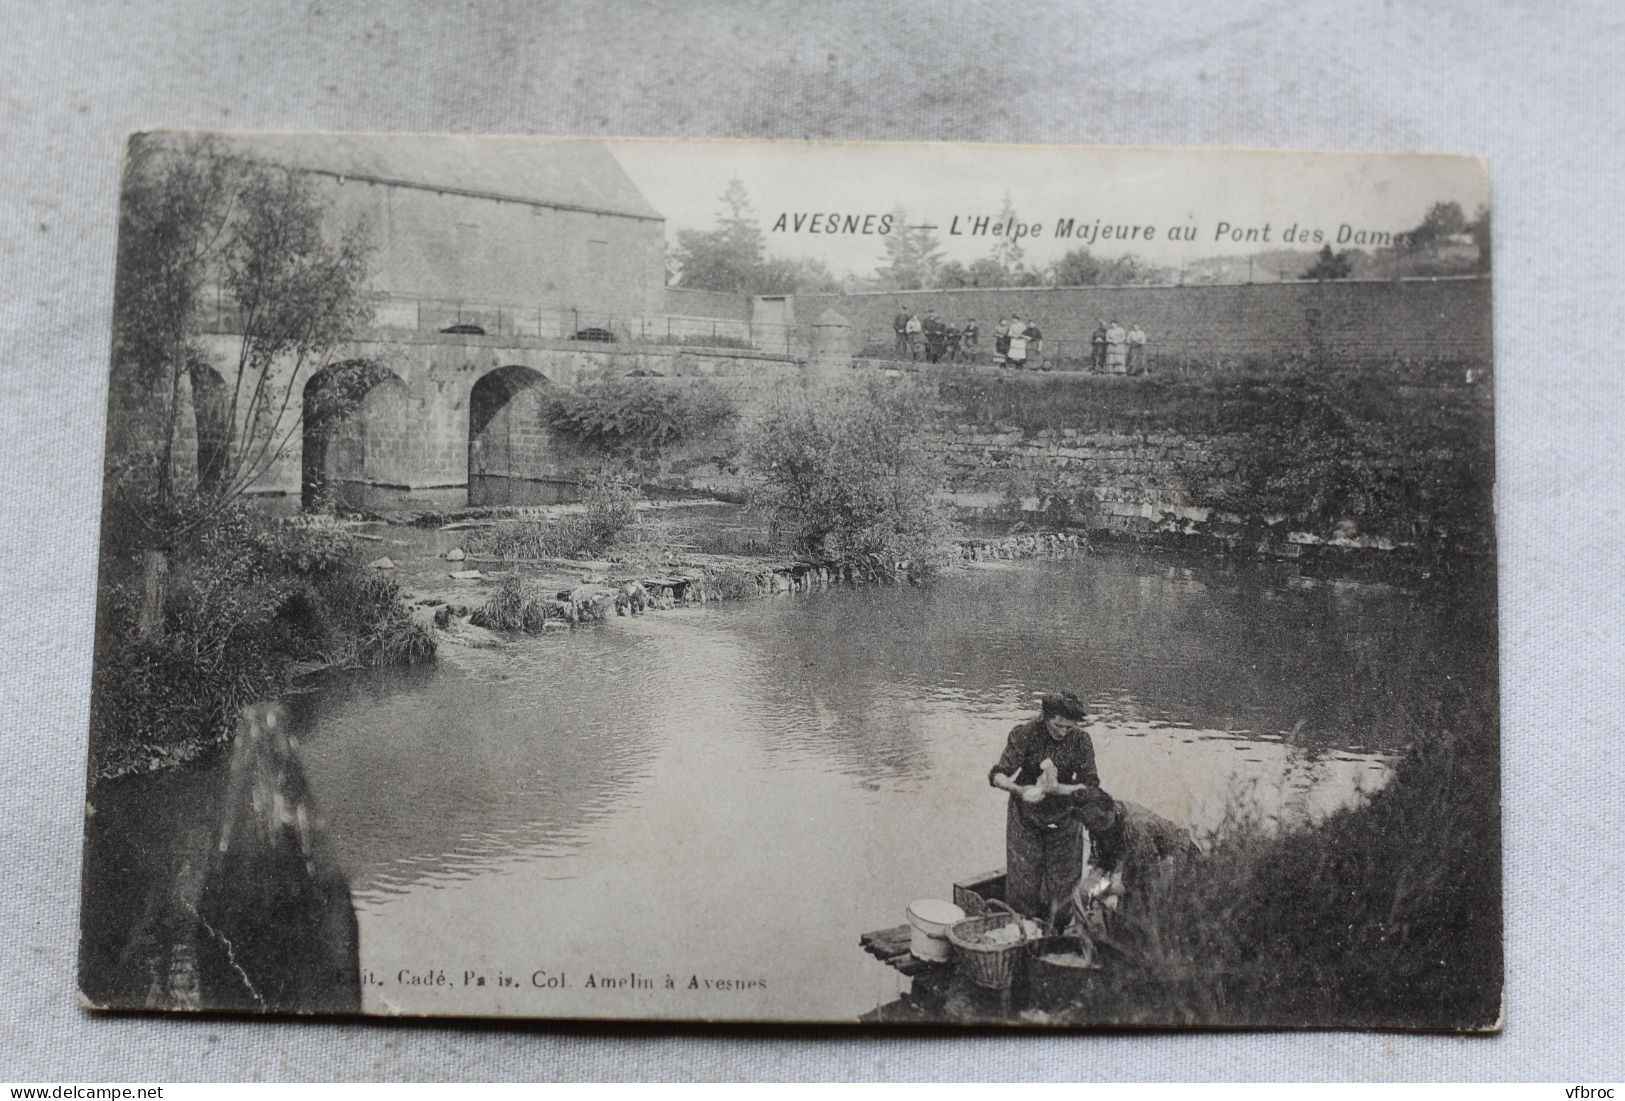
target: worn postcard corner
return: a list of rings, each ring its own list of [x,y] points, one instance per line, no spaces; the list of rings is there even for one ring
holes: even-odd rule
[[[86,1008],[710,1021],[1497,1030],[1503,1025],[1489,183],[1483,159],[1451,155],[157,131],[130,138],[120,202],[87,801],[79,999]]]

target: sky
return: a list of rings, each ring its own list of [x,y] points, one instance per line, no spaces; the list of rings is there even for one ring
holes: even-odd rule
[[[742,180],[773,256],[822,258],[836,274],[868,275],[884,260],[883,237],[875,233],[880,218],[901,204],[911,224],[934,224],[946,259],[968,263],[989,253],[1002,238],[972,233],[980,216],[996,223],[1008,193],[1021,224],[1039,223],[1039,234],[1020,239],[1028,265],[1041,268],[1081,242],[1054,236],[1057,220],[1126,227],[1133,237],[1085,242],[1098,257],[1131,252],[1163,265],[1295,247],[1371,247],[1352,234],[1374,231],[1399,232],[1416,226],[1434,201],[1456,200],[1469,217],[1490,199],[1485,163],[1471,156],[908,143],[843,143],[625,140],[609,142],[611,151],[651,204],[665,215],[671,244],[681,229],[713,229],[730,177]],[[809,233],[815,213],[839,213],[845,230],[847,216],[874,215],[870,233]],[[1321,240],[1287,241],[1283,235],[1292,228],[1322,231]],[[1195,240],[1170,239],[1173,227],[1194,235]],[[773,231],[782,214],[785,229]]]

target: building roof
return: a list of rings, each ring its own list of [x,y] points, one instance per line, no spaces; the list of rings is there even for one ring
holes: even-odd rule
[[[507,199],[540,205],[657,220],[664,217],[650,205],[604,144],[595,140],[462,135],[235,133],[214,134],[221,143],[255,158],[337,176],[407,186],[433,188],[490,198]]]

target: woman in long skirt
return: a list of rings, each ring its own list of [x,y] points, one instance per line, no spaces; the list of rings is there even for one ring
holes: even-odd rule
[[[1121,375],[1126,374],[1127,344],[1127,333],[1116,320],[1111,320],[1106,335],[1106,370],[1108,374]]]

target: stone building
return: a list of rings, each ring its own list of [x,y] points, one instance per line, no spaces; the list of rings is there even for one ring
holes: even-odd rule
[[[235,440],[257,439],[266,451],[245,467],[251,492],[317,495],[337,488],[462,489],[472,479],[534,479],[541,461],[540,388],[573,376],[577,358],[606,347],[604,329],[621,345],[651,331],[665,308],[664,222],[601,142],[452,136],[210,134],[213,151],[301,171],[331,208],[324,224],[332,230],[364,221],[371,244],[367,280],[374,302],[373,321],[321,360],[282,355],[250,390],[266,400],[236,402],[243,319],[223,287],[213,291],[189,369],[181,373],[172,398],[114,370],[109,402],[110,437],[158,452],[160,432],[176,423],[171,475],[189,483],[226,466]],[[323,428],[310,412],[324,385],[347,372],[366,379],[367,389],[343,424]],[[192,150],[191,134],[152,137],[182,156]],[[178,404],[174,419],[165,412],[166,399]]]
[[[565,338],[582,329],[636,330],[646,317],[664,312],[664,222],[601,142],[441,135],[233,135],[226,141],[235,150],[263,161],[307,170],[333,202],[337,221],[366,218],[374,245],[372,281],[378,327],[437,331],[454,324],[475,325],[492,333]]]

